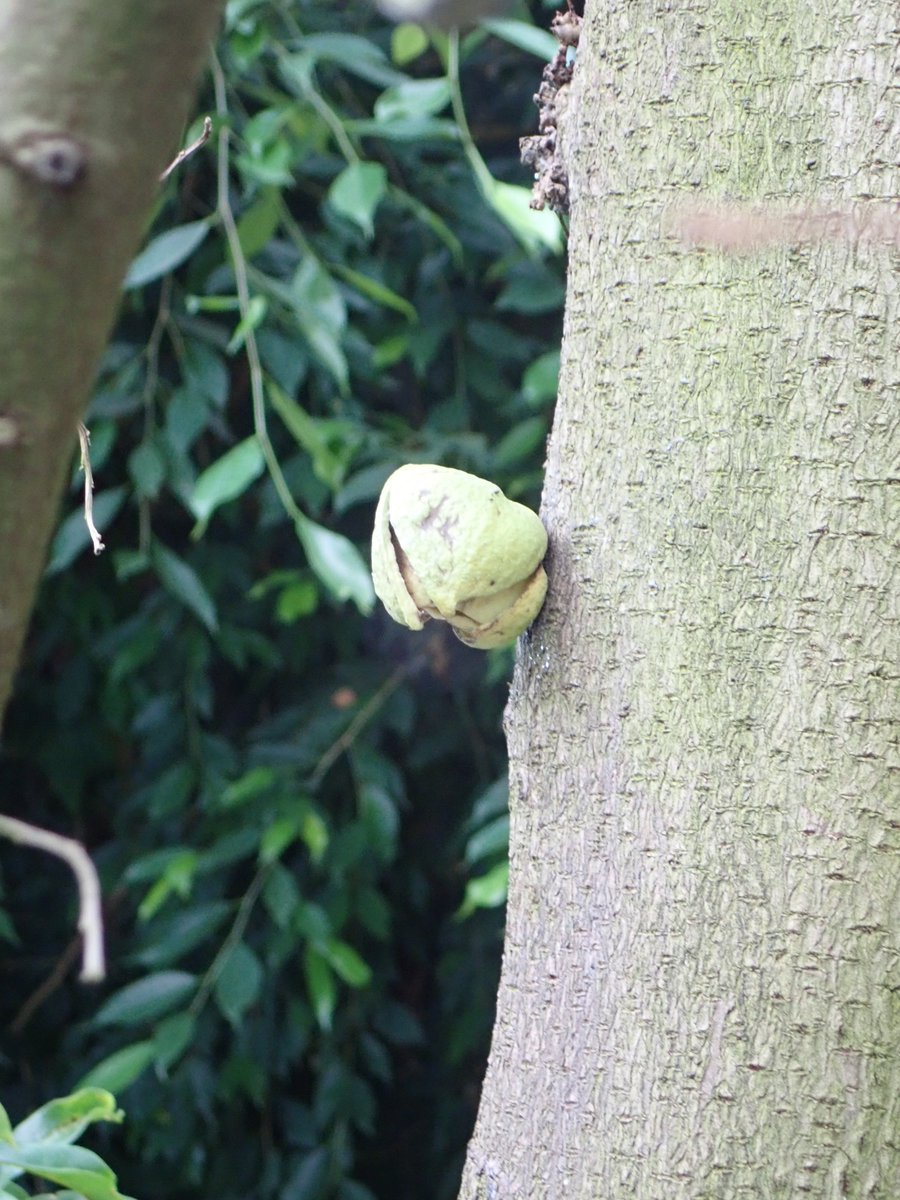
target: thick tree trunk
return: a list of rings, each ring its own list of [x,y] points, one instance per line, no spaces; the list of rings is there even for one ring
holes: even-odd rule
[[[186,117],[197,72],[222,3],[215,0],[0,0],[0,718],[5,706],[65,476],[77,445],[76,429],[118,304],[121,283],[158,185],[158,176],[177,148],[178,133]]]
[[[639,1200],[900,1197],[900,959],[898,599],[898,290],[888,202],[898,201],[897,10],[894,0],[673,4],[634,0],[589,7],[566,123],[573,211],[561,396],[549,453],[544,509],[552,546],[549,606],[519,657],[509,712],[512,824],[507,942],[492,1055],[460,1196],[498,1199]],[[688,249],[669,236],[673,212],[701,196],[765,204],[769,234],[779,205],[807,202],[855,215],[819,228],[837,237],[738,254]],[[726,232],[750,236],[756,227],[740,220]]]

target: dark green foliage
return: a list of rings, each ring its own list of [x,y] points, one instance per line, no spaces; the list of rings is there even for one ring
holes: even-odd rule
[[[464,36],[459,52],[466,114],[484,161],[461,134],[450,82],[456,49],[446,36],[382,23],[368,4],[232,0],[214,74],[197,111],[214,114],[214,137],[166,182],[146,247],[128,274],[123,311],[88,414],[96,489],[94,512],[108,550],[91,557],[74,475],[4,739],[3,809],[85,840],[105,882],[111,980],[97,993],[57,968],[74,931],[74,888],[61,864],[1,843],[0,1093],[13,1119],[82,1083],[116,1092],[128,1120],[100,1145],[127,1191],[143,1199],[291,1200],[452,1197],[476,1105],[493,1013],[505,891],[505,764],[500,718],[511,654],[467,651],[442,626],[414,636],[373,609],[366,567],[374,502],[387,473],[405,461],[438,461],[495,478],[510,495],[536,505],[546,425],[555,390],[563,272],[551,221],[532,221],[520,195],[493,183],[528,185],[517,157],[517,137],[532,130],[540,60],[515,47],[541,36],[524,22]]]

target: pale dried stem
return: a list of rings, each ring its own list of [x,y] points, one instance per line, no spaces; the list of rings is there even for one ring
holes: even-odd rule
[[[208,141],[212,132],[212,122],[210,116],[205,116],[202,132],[196,140],[180,150],[172,161],[159,177],[160,182],[165,181],[174,170]]]
[[[93,478],[89,454],[90,438],[89,429],[79,421],[78,430],[81,454],[81,467],[84,473],[85,480],[84,501],[84,517],[91,539],[95,555],[101,553],[105,546],[93,520]]]
[[[93,863],[83,846],[78,842],[6,815],[0,815],[0,835],[16,843],[45,851],[66,862],[75,876],[79,894],[79,911],[78,928],[82,936],[82,968],[80,978],[86,982],[99,982],[105,978],[105,962],[100,882]]]

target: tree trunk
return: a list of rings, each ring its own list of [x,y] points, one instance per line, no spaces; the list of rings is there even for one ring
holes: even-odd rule
[[[157,188],[159,175],[177,148],[177,138],[188,111],[196,74],[215,24],[221,0],[0,0],[0,718],[5,706],[64,481],[77,445],[77,426],[118,305],[121,283]]]
[[[679,4],[637,0],[589,7],[565,122],[573,211],[561,394],[549,452],[543,514],[551,536],[549,605],[520,654],[507,718],[511,763],[511,877],[506,948],[492,1054],[460,1195],[467,1200],[639,1200],[900,1197],[900,1040],[898,728],[898,402],[896,234],[900,132],[891,86],[898,66],[897,8],[893,0]],[[699,197],[763,204],[757,214],[717,216],[702,226],[709,237],[771,244],[739,253],[691,249],[668,232]],[[800,203],[833,215],[780,220],[778,206]]]

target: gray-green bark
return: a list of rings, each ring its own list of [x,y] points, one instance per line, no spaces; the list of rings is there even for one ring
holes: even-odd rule
[[[900,198],[896,4],[891,0],[671,4],[634,0],[590,7],[567,119],[573,211],[561,395],[549,453],[543,513],[551,535],[549,604],[519,658],[508,716],[512,819],[508,929],[494,1045],[460,1196],[507,1200],[731,1200],[900,1196],[900,859],[898,631],[898,277],[883,205]],[[882,241],[824,240],[742,254],[690,250],[666,235],[673,210],[702,196],[768,205],[804,202],[877,216]]]
[[[0,717],[7,700],[66,473],[77,446],[76,430],[118,303],[122,278],[137,244],[163,168],[175,152],[204,52],[214,29],[221,0],[0,0]]]

